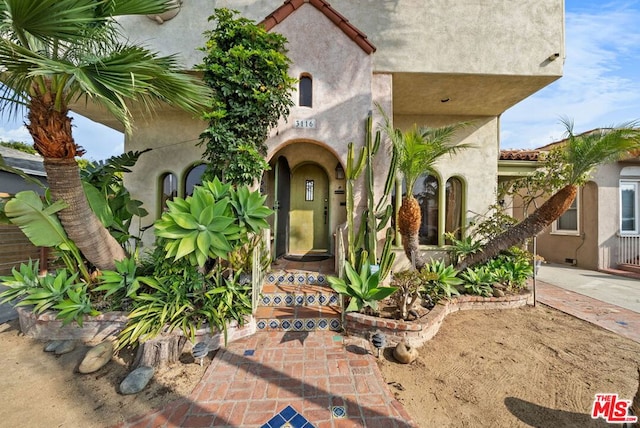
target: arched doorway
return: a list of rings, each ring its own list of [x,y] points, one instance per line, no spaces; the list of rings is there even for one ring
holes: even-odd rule
[[[291,176],[290,193],[289,238],[289,254],[306,254],[312,252],[327,252],[329,248],[329,179],[324,169],[315,163],[305,163],[296,168]]]

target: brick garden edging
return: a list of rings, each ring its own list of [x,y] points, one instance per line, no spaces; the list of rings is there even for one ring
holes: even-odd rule
[[[529,291],[525,293],[500,297],[461,296],[447,301],[441,301],[426,315],[415,321],[405,321],[376,317],[353,312],[347,313],[345,317],[345,329],[348,334],[369,339],[372,333],[379,331],[385,335],[389,346],[395,346],[404,337],[410,346],[419,347],[435,336],[447,315],[461,310],[484,309],[500,309],[517,308],[533,303],[533,293]]]
[[[56,318],[55,312],[48,311],[36,316],[29,308],[15,307],[19,317],[20,331],[27,337],[42,340],[78,340],[86,342],[99,342],[109,339],[114,339],[117,335],[127,324],[127,312],[109,312],[93,317],[85,317],[81,328],[74,322],[63,327],[62,322]],[[236,321],[231,322],[227,328],[228,342],[238,340],[256,333],[256,323],[254,317],[247,317],[243,326],[239,328]],[[224,336],[222,332],[211,333],[208,328],[202,328],[196,331],[196,342],[208,341],[210,350],[219,349],[224,343]],[[174,334],[182,335],[181,330],[174,330]]]

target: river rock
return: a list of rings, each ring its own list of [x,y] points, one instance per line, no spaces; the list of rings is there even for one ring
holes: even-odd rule
[[[141,366],[134,370],[121,382],[120,387],[120,393],[124,395],[136,394],[137,393],[144,389],[153,376],[155,371],[153,367],[145,366]]]
[[[98,370],[108,363],[111,359],[113,354],[113,343],[110,341],[105,341],[93,347],[87,352],[78,369],[79,372],[85,374],[92,373]]]
[[[63,340],[52,340],[54,341],[49,341],[46,345],[44,349],[44,352],[54,352],[58,346],[60,346],[63,342]]]
[[[76,346],[76,342],[73,340],[65,340],[57,346],[54,351],[56,355],[60,355],[68,353],[74,350]]]

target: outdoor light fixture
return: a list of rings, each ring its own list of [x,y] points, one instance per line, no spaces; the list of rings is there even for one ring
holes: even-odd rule
[[[340,165],[339,161],[335,169],[335,178],[340,180],[345,178],[345,172],[341,164]]]
[[[442,98],[440,101],[443,103],[449,102],[450,100],[450,98],[448,97],[444,97],[446,98]]]

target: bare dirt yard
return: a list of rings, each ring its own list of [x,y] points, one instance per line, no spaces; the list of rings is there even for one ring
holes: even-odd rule
[[[603,419],[593,420],[590,415],[595,393],[617,393],[621,399],[632,400],[638,386],[638,368],[640,364],[640,344],[548,307],[540,305],[518,309],[465,311],[450,314],[435,337],[419,350],[420,357],[410,365],[402,366],[394,362],[389,351],[379,365],[390,388],[421,427],[592,427],[609,426]]]
[[[640,345],[582,321],[543,306],[507,310],[465,311],[449,315],[438,334],[421,349],[419,358],[410,366],[393,363],[390,351],[380,362],[382,372],[391,389],[420,427],[576,427],[607,426],[602,420],[592,421],[589,414],[595,393],[618,393],[622,398],[631,399],[638,385],[637,368],[640,364]],[[43,352],[44,344],[20,335],[17,321],[0,324],[0,427],[107,427],[190,393],[201,377],[209,361],[201,366],[185,353],[182,364],[157,373],[149,386],[141,394],[126,396],[118,394],[118,386],[128,372],[129,356],[115,359],[96,373],[85,375],[74,373],[87,348],[80,348],[69,354],[58,356]]]

